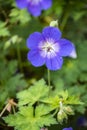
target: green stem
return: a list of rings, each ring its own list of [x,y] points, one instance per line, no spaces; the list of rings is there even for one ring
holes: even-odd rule
[[[61,31],[63,31],[66,25],[69,18],[71,11],[71,7],[72,9],[70,2],[68,2],[66,7],[65,8],[63,12],[63,15],[60,27]]]
[[[48,80],[49,92],[50,93],[51,86],[50,85],[50,71],[51,70],[47,69],[48,73]]]
[[[23,70],[21,62],[21,55],[19,45],[18,43],[17,47],[17,51],[18,61],[21,73],[22,71],[23,73]]]
[[[12,107],[14,115],[15,113],[15,109],[13,105]]]
[[[61,28],[60,26],[61,30],[62,31],[63,31],[68,20],[69,16],[69,12],[66,12],[63,17],[63,19],[61,23]]]
[[[58,110],[58,107],[52,115],[53,117],[57,114]]]

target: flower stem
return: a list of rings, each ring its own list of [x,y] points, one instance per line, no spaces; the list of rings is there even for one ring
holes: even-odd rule
[[[17,46],[17,51],[18,61],[21,73],[22,71],[23,73],[23,70],[21,60],[21,56],[19,44]]]
[[[15,109],[13,105],[12,107],[14,115],[15,113]]]
[[[63,31],[66,25],[70,15],[71,10],[71,6],[70,2],[67,2],[67,6],[65,8],[63,12],[63,15],[60,27],[61,31]]]
[[[63,19],[61,23],[61,28],[60,26],[61,30],[62,31],[63,31],[65,27],[69,17],[69,12],[66,12],[64,15]]]
[[[50,71],[51,70],[47,69],[48,73],[48,80],[49,92],[50,94],[50,88],[51,90],[50,86],[51,88],[50,83]]]

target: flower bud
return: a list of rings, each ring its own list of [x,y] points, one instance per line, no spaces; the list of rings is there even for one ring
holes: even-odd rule
[[[62,123],[64,119],[67,119],[67,114],[62,110],[60,110],[57,115],[57,118],[60,123]]]
[[[54,20],[56,21],[51,21],[50,24],[51,27],[58,27],[58,20]]]
[[[65,112],[66,113],[70,115],[73,115],[74,113],[70,106],[65,107],[63,108]]]

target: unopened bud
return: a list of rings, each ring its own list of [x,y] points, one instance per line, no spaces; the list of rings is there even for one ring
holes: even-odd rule
[[[67,114],[62,110],[60,110],[57,115],[57,118],[60,123],[62,123],[64,119],[67,119]]]
[[[58,27],[58,20],[54,20],[56,21],[51,21],[50,26],[53,27]]]
[[[73,115],[74,113],[70,106],[66,106],[68,107],[64,107],[65,114],[66,113],[70,115]]]

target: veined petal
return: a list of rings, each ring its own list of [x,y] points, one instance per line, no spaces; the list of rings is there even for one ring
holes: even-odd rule
[[[39,43],[43,40],[41,33],[37,32],[36,32],[32,34],[28,37],[27,42],[27,47],[31,49],[37,48]]]
[[[16,0],[16,4],[18,8],[22,9],[27,7],[27,0]]]
[[[52,0],[42,0],[41,3],[42,10],[43,9],[45,10],[51,7],[52,5]]]
[[[42,32],[42,34],[45,38],[46,39],[52,39],[56,42],[57,41],[61,38],[61,33],[59,29],[55,27],[51,27],[47,26],[49,27],[44,28]]]
[[[56,56],[52,58],[46,58],[46,65],[49,70],[56,70],[61,69],[63,62],[63,61],[62,57],[61,57],[57,55],[58,56]]]
[[[34,16],[36,17],[40,15],[41,13],[41,7],[40,3],[36,4],[36,5],[29,3],[27,7],[27,8],[29,12],[30,13]]]
[[[32,63],[32,65],[36,67],[41,66],[45,63],[45,58],[41,57],[39,53],[39,50],[33,50],[29,52],[27,56],[28,60]]]
[[[59,52],[60,56],[69,56],[72,51],[74,48],[73,44],[68,40],[64,39],[60,39],[58,42],[60,46],[60,48]]]

